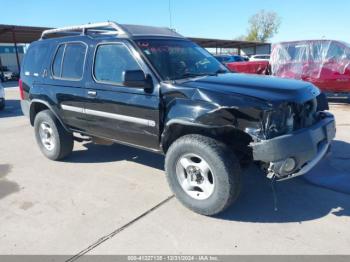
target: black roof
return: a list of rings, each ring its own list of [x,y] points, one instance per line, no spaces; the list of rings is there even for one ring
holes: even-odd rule
[[[184,37],[173,30],[163,27],[145,26],[141,25],[137,25],[121,24],[120,26],[124,29],[132,36],[158,36],[171,37],[184,38]]]

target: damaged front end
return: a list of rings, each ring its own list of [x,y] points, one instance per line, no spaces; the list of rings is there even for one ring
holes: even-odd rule
[[[284,180],[305,174],[315,166],[326,154],[329,150],[331,142],[335,136],[335,121],[333,115],[323,110],[328,110],[328,105],[325,98],[322,94],[315,98],[301,104],[285,102],[271,110],[262,112],[262,120],[260,124],[257,128],[247,128],[246,132],[251,135],[254,141],[250,145],[253,151],[253,160],[262,162],[267,169],[269,178],[276,177],[277,180]]]

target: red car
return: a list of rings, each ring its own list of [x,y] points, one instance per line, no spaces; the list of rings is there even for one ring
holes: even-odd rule
[[[344,42],[329,40],[310,40],[306,41],[285,42],[276,44],[274,44],[270,60],[272,75],[285,78],[299,79],[313,83],[323,91],[329,93],[350,93],[350,45]]]
[[[267,75],[270,73],[269,66],[269,62],[267,61],[248,61],[246,62],[237,62],[227,63],[226,66],[232,71],[243,73],[254,74],[258,74]]]
[[[236,72],[254,74],[269,74],[269,62],[267,61],[249,61],[243,57],[238,55],[218,55],[220,56],[215,56],[215,57],[218,61],[222,63],[230,70]]]

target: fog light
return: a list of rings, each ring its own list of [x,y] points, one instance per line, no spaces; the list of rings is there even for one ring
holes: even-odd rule
[[[288,173],[293,171],[296,167],[296,162],[293,158],[289,158],[285,160],[283,164],[283,171]]]

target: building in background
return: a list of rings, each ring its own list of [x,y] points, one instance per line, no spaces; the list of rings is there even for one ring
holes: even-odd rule
[[[252,47],[245,47],[241,49],[241,55],[250,56],[260,54],[270,54],[271,52],[271,44],[269,43],[263,43],[265,44],[257,45],[256,45]]]
[[[233,54],[245,56],[250,56],[258,54],[270,54],[271,50],[271,44],[269,43],[255,42],[249,41],[235,40],[217,39],[205,38],[189,37],[189,39],[206,49],[211,53],[215,55],[226,54]]]
[[[5,67],[10,71],[11,71],[15,73],[19,73],[18,70],[17,60],[15,47],[14,44],[1,44],[0,42],[0,66]],[[18,57],[20,64],[22,60],[24,55],[25,49],[25,45],[21,45],[19,44],[17,45]]]

